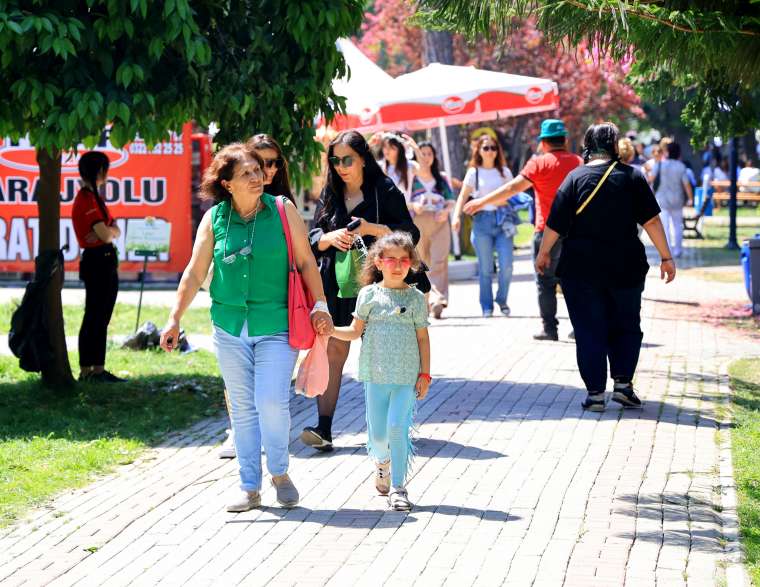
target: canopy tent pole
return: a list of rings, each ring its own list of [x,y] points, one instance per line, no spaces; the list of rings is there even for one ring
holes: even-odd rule
[[[444,166],[445,171],[450,181],[453,177],[452,173],[448,140],[446,126],[444,119],[442,117],[438,119],[441,148],[443,152]],[[458,260],[461,256],[461,247],[459,235],[457,232],[452,230],[452,252]]]
[[[449,148],[446,127],[444,119],[442,117],[438,119],[439,125],[440,140],[443,152],[444,168],[449,178],[453,178],[451,167]]]

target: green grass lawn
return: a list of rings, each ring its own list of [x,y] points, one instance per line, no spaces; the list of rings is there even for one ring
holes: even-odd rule
[[[704,240],[692,239],[684,240],[684,247],[697,247],[703,250],[700,251],[703,261],[702,266],[739,265],[739,250],[728,250],[725,246],[728,240],[729,226],[715,226],[705,225],[703,232]],[[760,232],[760,224],[756,226],[737,226],[737,240],[740,247],[742,242]]]
[[[133,333],[137,316],[137,306],[129,304],[117,303],[109,327],[109,336]],[[190,308],[185,313],[181,325],[188,335],[197,334],[212,334],[209,312],[207,308]],[[76,336],[81,325],[84,306],[64,305],[64,314],[66,336]],[[159,329],[163,327],[168,317],[170,308],[166,307],[148,305],[141,308],[140,322],[153,321]],[[0,334],[4,334],[9,331],[12,312],[19,301],[4,304],[0,304]]]
[[[144,449],[156,443],[170,431],[182,429],[203,417],[216,414],[223,406],[223,388],[214,355],[203,351],[183,355],[158,351],[135,352],[109,349],[108,363],[110,370],[129,378],[129,383],[116,385],[78,384],[73,391],[66,393],[50,391],[39,384],[38,376],[19,370],[16,357],[0,356],[0,527],[9,525],[28,508],[42,503],[61,490],[83,486],[97,474],[107,472],[117,465],[129,463]],[[71,365],[77,365],[77,353],[70,353]]]
[[[760,585],[760,359],[745,359],[734,362],[729,369],[733,391],[733,413],[732,448],[735,480],[738,492],[739,504],[738,509],[742,542],[746,550],[748,568],[754,585]]]

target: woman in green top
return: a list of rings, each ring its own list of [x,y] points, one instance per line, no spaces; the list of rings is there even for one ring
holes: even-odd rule
[[[176,347],[182,315],[193,300],[213,261],[213,276],[210,288],[214,344],[220,368],[229,396],[241,481],[241,493],[227,505],[228,511],[244,511],[260,506],[262,444],[267,454],[267,466],[280,504],[289,508],[297,504],[299,495],[288,475],[289,411],[289,389],[297,351],[288,344],[288,266],[286,240],[274,197],[263,192],[264,163],[260,155],[235,142],[219,151],[204,175],[200,192],[217,203],[204,215],[199,227],[191,259],[179,284],[176,301],[161,337],[161,347],[170,352]],[[305,227],[295,207],[287,201],[285,207],[293,243],[295,263],[314,299],[318,300],[312,313],[312,322],[318,334],[330,334],[333,328],[316,263],[310,248]]]

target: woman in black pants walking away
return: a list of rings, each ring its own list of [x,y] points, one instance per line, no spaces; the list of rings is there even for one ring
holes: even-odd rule
[[[612,122],[589,126],[584,138],[584,164],[568,174],[557,192],[536,261],[536,271],[541,274],[551,264],[550,251],[560,237],[564,237],[557,271],[575,334],[578,367],[588,393],[582,408],[599,412],[604,410],[608,359],[614,384],[612,399],[626,408],[641,408],[642,403],[634,391],[632,383],[639,356],[643,334],[640,327],[641,296],[649,267],[644,247],[638,237],[637,224],[642,225],[661,257],[660,274],[669,283],[675,278],[676,270],[659,216],[660,208],[642,172],[620,161],[618,153],[619,130]]]
[[[79,334],[79,350],[80,380],[107,383],[114,383],[126,381],[105,370],[105,363],[107,330],[117,297],[119,284],[117,251],[112,242],[121,234],[98,191],[99,187],[105,184],[109,167],[109,160],[105,153],[94,151],[83,154],[78,164],[82,185],[75,198],[72,211],[72,222],[81,251],[80,270],[80,279],[84,282],[86,295],[84,316]]]

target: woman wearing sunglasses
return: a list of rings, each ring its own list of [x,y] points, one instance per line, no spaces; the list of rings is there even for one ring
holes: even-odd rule
[[[214,267],[210,290],[214,345],[220,369],[229,397],[240,476],[240,492],[227,506],[228,512],[246,511],[259,506],[262,480],[261,453],[262,444],[267,454],[267,464],[279,503],[286,508],[298,504],[299,494],[288,474],[288,452],[290,421],[289,394],[292,373],[298,352],[288,342],[288,251],[282,224],[274,196],[264,193],[264,160],[240,142],[222,148],[204,174],[200,192],[216,203],[204,216],[199,227],[191,259],[179,284],[176,301],[161,336],[161,347],[168,351],[176,349],[181,319],[207,275],[212,259]],[[295,206],[286,201],[285,208],[293,243],[295,263],[314,299],[318,300],[312,313],[312,324],[319,334],[331,334],[332,326],[316,262],[310,249],[307,232]]]
[[[510,311],[507,301],[513,268],[513,239],[519,220],[508,205],[500,207],[489,205],[483,207],[481,211],[474,215],[471,238],[478,260],[479,286],[479,297],[483,317],[492,317],[494,309],[494,297],[492,287],[493,269],[493,257],[495,251],[498,259],[498,286],[495,299],[503,315],[508,316]],[[489,135],[483,135],[474,146],[471,158],[455,208],[452,221],[452,229],[457,233],[460,228],[460,218],[464,204],[471,198],[483,197],[513,179],[511,171],[506,167],[504,155],[499,143]]]
[[[256,152],[264,160],[264,185],[267,192],[276,196],[281,195],[289,199],[295,203],[292,193],[289,181],[288,163],[278,142],[270,136],[264,133],[255,135],[248,140],[246,146]]]
[[[338,135],[328,146],[328,161],[327,180],[315,215],[315,227],[310,234],[312,249],[319,262],[321,275],[327,302],[334,324],[338,326],[349,326],[353,320],[359,283],[351,279],[351,270],[357,268],[353,261],[360,261],[356,247],[359,235],[364,246],[370,247],[377,238],[394,231],[404,231],[411,235],[416,244],[419,240],[419,232],[410,215],[403,195],[392,181],[382,171],[363,136],[355,131],[346,131]],[[317,398],[319,420],[317,426],[304,428],[301,438],[304,443],[324,452],[332,451],[332,421],[339,395],[343,369],[351,343],[331,338],[327,347],[330,371],[327,391]]]

